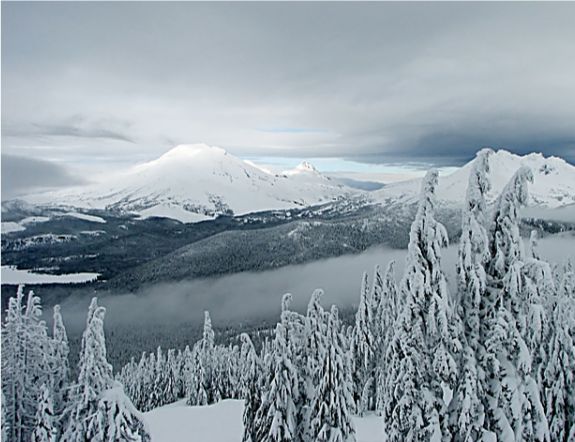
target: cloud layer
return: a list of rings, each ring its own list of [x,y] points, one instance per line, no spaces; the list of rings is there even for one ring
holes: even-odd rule
[[[238,155],[318,157],[343,157],[365,162],[421,161],[442,165],[461,164],[483,145],[501,146],[519,153],[534,150],[575,160],[575,45],[575,4],[569,3],[200,3],[194,2],[40,3],[6,3],[2,12],[2,97],[3,149],[9,153],[76,163],[134,161],[153,158],[176,143],[205,142],[224,147]]]
[[[14,198],[31,192],[85,183],[83,179],[73,175],[65,168],[55,163],[37,159],[2,154],[1,161],[1,197],[2,201]]]

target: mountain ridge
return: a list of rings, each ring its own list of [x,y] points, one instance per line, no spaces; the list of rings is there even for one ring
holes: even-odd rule
[[[70,190],[44,193],[23,198],[28,202],[38,204],[60,204],[91,209],[102,209],[136,213],[143,217],[167,217],[186,222],[193,222],[211,219],[221,215],[237,215],[268,210],[288,210],[336,200],[357,191],[334,182],[320,174],[312,165],[313,173],[283,174],[272,174],[234,156],[223,149],[202,144],[178,145],[156,159],[136,166],[104,183]]]
[[[553,156],[546,157],[540,153],[532,153],[522,156],[515,154],[503,149],[493,151],[489,158],[490,170],[488,177],[491,184],[491,188],[487,195],[488,202],[493,202],[518,168],[522,166],[527,166],[532,170],[534,177],[534,182],[529,185],[530,206],[539,206],[553,209],[575,203],[575,167],[561,158]],[[449,204],[462,204],[466,195],[469,174],[475,158],[450,174],[444,176],[440,175],[436,198],[441,202]],[[383,189],[372,192],[373,199],[381,203],[391,200],[407,202],[414,202],[419,196],[421,178],[386,185]]]
[[[174,219],[186,223],[213,219],[219,216],[234,216],[273,210],[287,211],[360,196],[375,204],[411,204],[418,199],[420,188],[420,178],[387,184],[383,188],[369,192],[349,187],[338,180],[324,175],[308,162],[304,161],[292,169],[276,173],[234,156],[223,149],[202,144],[178,145],[152,161],[137,165],[103,183],[66,190],[54,191],[25,197],[23,201],[41,206],[107,210],[123,213],[133,213],[142,218],[158,217]],[[537,152],[522,156],[500,149],[491,154],[489,180],[493,184],[487,199],[492,202],[520,166],[529,166],[535,175],[534,183],[529,186],[531,206],[553,209],[575,204],[575,167],[559,157],[546,157]],[[464,202],[469,173],[475,159],[448,175],[440,175],[437,196],[440,203],[457,206]]]

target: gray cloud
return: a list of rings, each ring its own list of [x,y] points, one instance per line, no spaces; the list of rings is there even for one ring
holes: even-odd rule
[[[8,123],[3,128],[3,135],[8,138],[13,137],[63,137],[94,138],[107,139],[123,141],[133,143],[132,139],[125,135],[112,129],[105,127],[110,123],[104,122],[97,126],[76,125],[73,121],[59,123],[55,122],[47,124],[33,123],[26,125],[15,125]]]
[[[2,154],[1,159],[1,199],[4,200],[10,199],[29,192],[84,183],[84,180],[72,174],[64,167],[52,162],[41,160]]]
[[[490,145],[518,152],[537,150],[575,161],[575,83],[571,80],[575,69],[575,5],[571,3],[284,3],[120,2],[38,3],[5,3],[2,16],[2,88],[3,122],[24,129],[3,135],[3,145],[12,153],[43,155],[56,148],[59,161],[87,162],[100,156],[120,160],[155,157],[167,148],[166,141],[217,144],[238,155],[337,156],[369,162],[422,161],[443,165],[465,162],[481,146]],[[84,115],[82,122],[70,124],[76,115]]]

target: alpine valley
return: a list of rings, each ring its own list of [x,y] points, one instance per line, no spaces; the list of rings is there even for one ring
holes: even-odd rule
[[[24,269],[53,276],[82,273],[95,276],[73,287],[92,291],[136,291],[146,284],[193,279],[246,271],[258,271],[361,252],[373,246],[384,245],[394,248],[405,248],[409,238],[409,226],[415,214],[420,179],[392,183],[372,192],[345,185],[342,180],[323,174],[306,161],[291,170],[276,174],[232,155],[220,148],[201,144],[177,146],[157,159],[131,168],[101,183],[70,189],[31,195],[2,203],[2,238],[3,292],[12,293],[14,289],[6,272]],[[535,176],[530,189],[530,207],[522,212],[521,228],[525,234],[534,229],[542,235],[575,230],[575,167],[560,158],[531,154],[523,157],[501,150],[490,155],[491,203],[519,167],[528,166]],[[457,242],[461,231],[460,212],[470,171],[475,159],[454,172],[439,179],[437,218],[445,225],[451,242]],[[46,303],[56,302],[73,292],[69,288],[51,284],[39,285]]]

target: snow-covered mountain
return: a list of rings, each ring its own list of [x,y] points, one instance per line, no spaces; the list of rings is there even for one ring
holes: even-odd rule
[[[498,150],[489,157],[490,171],[489,177],[492,187],[488,195],[489,200],[494,200],[518,168],[522,166],[530,166],[534,176],[534,182],[529,185],[530,201],[529,205],[554,208],[575,204],[575,167],[559,157],[545,157],[539,153],[534,153],[523,156],[516,155],[504,150]],[[469,173],[475,160],[474,159],[451,174],[444,176],[440,176],[437,194],[439,200],[446,203],[461,204],[464,200],[467,188]],[[420,189],[420,178],[387,185],[382,189],[371,194],[376,201],[384,202],[389,200],[412,201],[418,197]]]
[[[293,169],[279,173],[275,173],[231,155],[223,149],[202,144],[177,146],[157,159],[134,167],[102,183],[70,189],[28,196],[24,200],[35,205],[55,207],[64,206],[82,209],[103,209],[137,213],[143,218],[157,216],[171,218],[187,223],[214,218],[222,213],[239,215],[268,210],[286,210],[320,204],[362,194],[376,203],[413,202],[419,197],[420,179],[405,181],[389,184],[377,191],[365,192],[345,186],[340,181],[323,175],[312,165],[305,161]],[[554,208],[575,204],[575,167],[562,159],[534,153],[522,157],[504,150],[499,150],[490,156],[492,188],[488,196],[492,201],[520,166],[529,166],[534,174],[534,183],[530,185],[531,205]],[[459,205],[464,201],[469,173],[475,159],[449,175],[441,176],[438,189],[438,200],[448,204]]]
[[[155,160],[136,166],[104,183],[63,191],[52,192],[26,197],[27,202],[44,205],[64,205],[81,208],[110,209],[138,213],[143,217],[160,216],[190,222],[213,218],[220,214],[244,214],[257,211],[289,209],[308,206],[337,199],[354,191],[320,174],[310,163],[303,163],[295,169],[281,174],[274,174],[230,154],[223,149],[202,144],[177,146]]]

